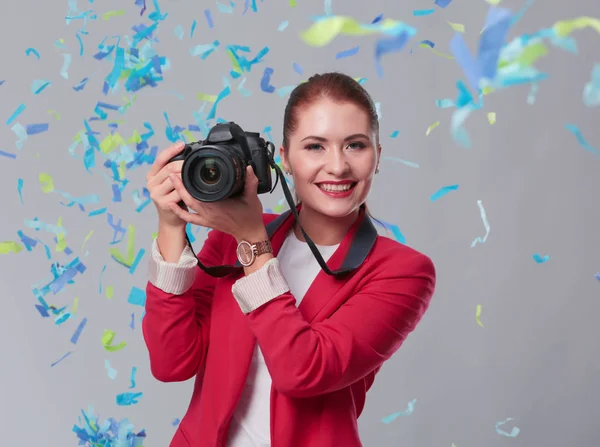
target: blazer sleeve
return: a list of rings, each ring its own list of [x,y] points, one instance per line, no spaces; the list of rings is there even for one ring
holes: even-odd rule
[[[296,301],[289,290],[261,305],[247,314],[247,319],[261,349],[275,388],[280,392],[293,397],[304,398],[333,392],[348,386],[379,367],[396,352],[407,337],[414,329],[428,307],[435,288],[435,267],[428,257],[420,253],[399,264],[391,258],[355,295],[350,298],[327,320],[311,324],[306,321],[296,305]]]
[[[177,291],[170,287],[165,287],[166,291],[158,288],[159,282],[148,281],[146,288],[145,316],[142,322],[143,336],[149,352],[151,372],[156,379],[165,382],[175,382],[184,381],[194,377],[204,362],[209,342],[210,316],[213,294],[217,279],[200,270],[197,266],[193,266],[195,277],[190,287]],[[197,258],[205,265],[222,265],[222,233],[211,230]],[[174,264],[169,267],[173,270],[186,267]],[[154,276],[160,278],[160,274]]]

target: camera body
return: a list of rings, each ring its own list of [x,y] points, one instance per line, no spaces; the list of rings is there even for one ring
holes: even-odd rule
[[[186,144],[182,152],[168,161],[183,161],[181,176],[183,184],[192,197],[203,202],[215,202],[240,195],[243,191],[246,178],[246,166],[251,165],[258,180],[258,194],[271,192],[273,188],[271,173],[271,167],[273,163],[274,147],[272,143],[265,141],[257,132],[245,132],[240,126],[233,122],[216,124],[208,133],[206,140]]]

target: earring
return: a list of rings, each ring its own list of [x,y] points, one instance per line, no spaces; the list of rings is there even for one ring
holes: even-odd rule
[[[375,171],[375,174],[378,174],[379,172],[379,168],[377,167]]]
[[[287,175],[291,175],[291,171],[290,170],[286,170],[285,172]]]

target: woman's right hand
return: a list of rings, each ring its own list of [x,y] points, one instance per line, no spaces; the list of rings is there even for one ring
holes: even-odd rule
[[[157,210],[159,218],[159,226],[166,226],[170,228],[177,229],[185,228],[187,222],[180,218],[170,210],[169,204],[174,203],[181,203],[181,198],[179,194],[175,189],[169,176],[173,173],[180,175],[183,163],[183,161],[167,162],[173,157],[181,153],[184,147],[184,143],[179,142],[171,146],[159,154],[146,176],[147,186],[152,200]]]

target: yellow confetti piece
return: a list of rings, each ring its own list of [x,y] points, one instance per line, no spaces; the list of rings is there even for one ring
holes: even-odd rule
[[[479,326],[484,327],[480,319],[482,308],[482,306],[481,305],[477,305],[476,310],[476,321]]]
[[[64,233],[61,233],[57,235],[57,244],[55,250],[58,252],[62,252],[66,249],[67,245],[67,244]]]
[[[113,298],[114,294],[114,286],[107,286],[106,291],[106,295],[107,299],[109,299]]]
[[[0,242],[0,254],[18,253],[23,249],[22,245],[16,242],[8,241],[6,242]]]
[[[589,27],[593,28],[596,32],[600,33],[600,20],[598,19],[587,16],[583,16],[578,18],[570,20],[558,21],[552,27],[559,37],[564,37],[568,35],[575,30],[583,29]]]
[[[494,124],[496,121],[496,113],[494,112],[488,112],[487,115],[488,120],[489,124]]]
[[[488,4],[493,5],[497,5],[501,3],[501,0],[485,0]]]
[[[52,110],[48,110],[47,113],[55,117],[56,120],[60,120],[61,116],[57,111]]]
[[[289,0],[289,3],[290,7],[294,8],[295,6],[296,8],[296,0]]]
[[[100,148],[103,153],[107,154],[111,152],[115,149],[125,144],[125,141],[119,133],[115,132],[114,134],[110,134],[105,137],[100,144]]]
[[[91,230],[86,236],[84,239],[83,244],[82,242],[81,250],[83,250],[83,248],[88,241],[90,239],[94,232],[94,230]]]
[[[73,314],[71,315],[75,315],[77,311],[78,307],[78,303],[79,301],[78,297],[75,297],[71,313]]]
[[[432,52],[437,55],[445,58],[449,60],[453,60],[454,58],[453,56],[440,52],[428,45],[423,43],[419,44],[419,47],[427,48]]]
[[[363,29],[360,23],[353,18],[342,16],[332,16],[314,23],[308,30],[301,33],[301,38],[309,45],[317,47],[325,46],[333,40],[338,34],[358,36],[372,34],[377,31]]]
[[[126,169],[126,161],[124,160],[122,160],[120,164],[118,169],[119,179],[124,180],[126,175],[125,171]]]
[[[455,31],[463,33],[465,32],[465,28],[463,24],[455,23],[448,21],[448,22],[454,31]]]
[[[489,86],[485,86],[484,88],[483,86],[482,92],[484,96],[488,94],[493,92],[495,89],[493,87]]]
[[[112,17],[122,16],[125,14],[125,10],[123,9],[121,10],[112,10],[105,13],[104,13],[102,17],[105,21],[110,19]]]
[[[43,192],[45,193],[49,193],[53,191],[54,190],[54,186],[53,179],[49,174],[45,173],[40,173],[39,176],[39,182]]]
[[[226,52],[229,57],[231,61],[233,66],[233,70],[238,73],[241,74],[242,72],[241,68],[233,52],[233,51],[228,49]]]
[[[502,61],[498,63],[498,68],[503,68],[510,65],[517,64],[521,66],[529,66],[536,62],[536,60],[546,55],[548,51],[546,47],[543,43],[539,42],[534,44],[529,45],[523,49],[522,53],[515,59],[511,61]]]
[[[431,132],[433,130],[440,124],[440,121],[436,121],[429,126],[426,131],[426,136],[428,136]]]
[[[151,236],[152,240],[156,239],[158,235],[158,232],[153,232]]]
[[[112,343],[116,335],[115,331],[105,329],[101,339],[104,349],[109,352],[114,352],[124,348],[126,346],[126,342],[122,342],[117,345],[113,346]]]
[[[210,95],[200,92],[196,94],[196,97],[197,99],[203,101],[212,102],[214,103],[217,99],[217,95]]]

